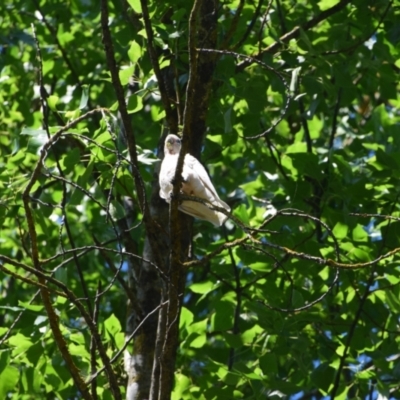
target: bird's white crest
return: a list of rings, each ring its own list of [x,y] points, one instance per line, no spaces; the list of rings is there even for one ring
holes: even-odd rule
[[[223,208],[229,212],[230,208],[227,204],[220,199],[206,171],[201,163],[194,157],[187,153],[184,160],[182,172],[183,182],[181,192],[185,194],[201,198],[205,200],[214,206]],[[166,137],[164,149],[164,157],[159,175],[160,191],[160,197],[165,199],[169,204],[173,188],[172,180],[174,179],[176,168],[181,147],[181,141],[178,136],[171,134]],[[184,200],[179,206],[179,210],[185,213],[200,219],[206,220],[217,226],[221,226],[227,219],[226,215],[210,208],[203,204],[195,201]]]

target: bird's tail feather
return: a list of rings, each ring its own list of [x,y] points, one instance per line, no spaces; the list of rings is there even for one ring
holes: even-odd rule
[[[220,226],[227,220],[227,216],[220,212],[213,210],[202,204],[198,202],[190,201],[185,201],[178,207],[181,211],[200,219],[208,221],[212,223],[216,226]],[[224,203],[224,204],[230,211],[230,208]]]

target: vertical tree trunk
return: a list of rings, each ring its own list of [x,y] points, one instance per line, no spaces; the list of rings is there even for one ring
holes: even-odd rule
[[[149,399],[154,400],[169,399],[173,388],[176,352],[179,345],[179,317],[182,304],[186,273],[181,263],[188,258],[191,239],[191,230],[192,218],[176,211],[169,223],[169,210],[167,204],[159,196],[158,171],[156,171],[150,206],[152,215],[159,229],[157,241],[163,253],[156,255],[147,238],[142,257],[152,263],[142,262],[140,266],[132,262],[130,276],[131,289],[136,295],[140,316],[134,311],[138,307],[131,307],[131,312],[128,316],[127,335],[129,336],[144,318],[146,319],[134,338],[132,354],[126,354],[126,367],[129,376],[127,392],[127,400],[138,400]],[[197,47],[216,48],[217,8],[217,0],[197,0],[194,4],[191,17],[191,36],[189,41],[190,65],[190,77],[186,92],[186,101],[184,113],[184,125],[183,132],[184,142],[182,151],[188,152],[199,158],[206,127],[206,118],[215,64],[215,54],[197,52]],[[162,255],[163,265],[153,265]],[[146,316],[160,306],[159,311],[146,318]]]
[[[156,180],[153,184],[153,191],[150,203],[150,212],[159,228],[158,242],[163,253],[159,257],[153,253],[148,237],[146,237],[143,252],[143,261],[139,262],[131,258],[129,265],[129,285],[137,301],[136,305],[130,304],[127,319],[127,338],[140,326],[134,338],[133,347],[131,354],[125,353],[125,368],[128,374],[127,400],[148,399],[152,380],[153,361],[155,356],[155,346],[157,335],[158,317],[159,311],[153,312],[160,306],[163,281],[161,274],[167,264],[169,247],[168,242],[168,233],[166,229],[168,225],[168,207],[164,200],[158,196],[158,185]],[[157,265],[157,258],[164,260],[164,265]]]

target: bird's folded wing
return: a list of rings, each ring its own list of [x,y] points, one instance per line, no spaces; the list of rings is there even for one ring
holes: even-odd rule
[[[227,218],[223,213],[217,212],[198,202],[192,201],[185,201],[179,206],[179,210],[196,218],[208,221],[212,223],[216,226],[220,226],[224,223]]]
[[[207,200],[212,204],[224,208],[228,211],[230,211],[230,207],[224,202],[220,199],[205,169],[201,163],[195,158],[188,153],[185,158],[184,169],[185,174],[193,177],[196,179],[191,180],[190,183],[193,189],[193,194],[199,197],[205,198]]]

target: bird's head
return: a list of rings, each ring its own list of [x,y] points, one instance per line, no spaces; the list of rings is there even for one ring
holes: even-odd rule
[[[181,139],[177,136],[173,134],[171,134],[166,137],[164,149],[164,153],[167,154],[173,155],[175,154],[179,154],[181,146]]]

